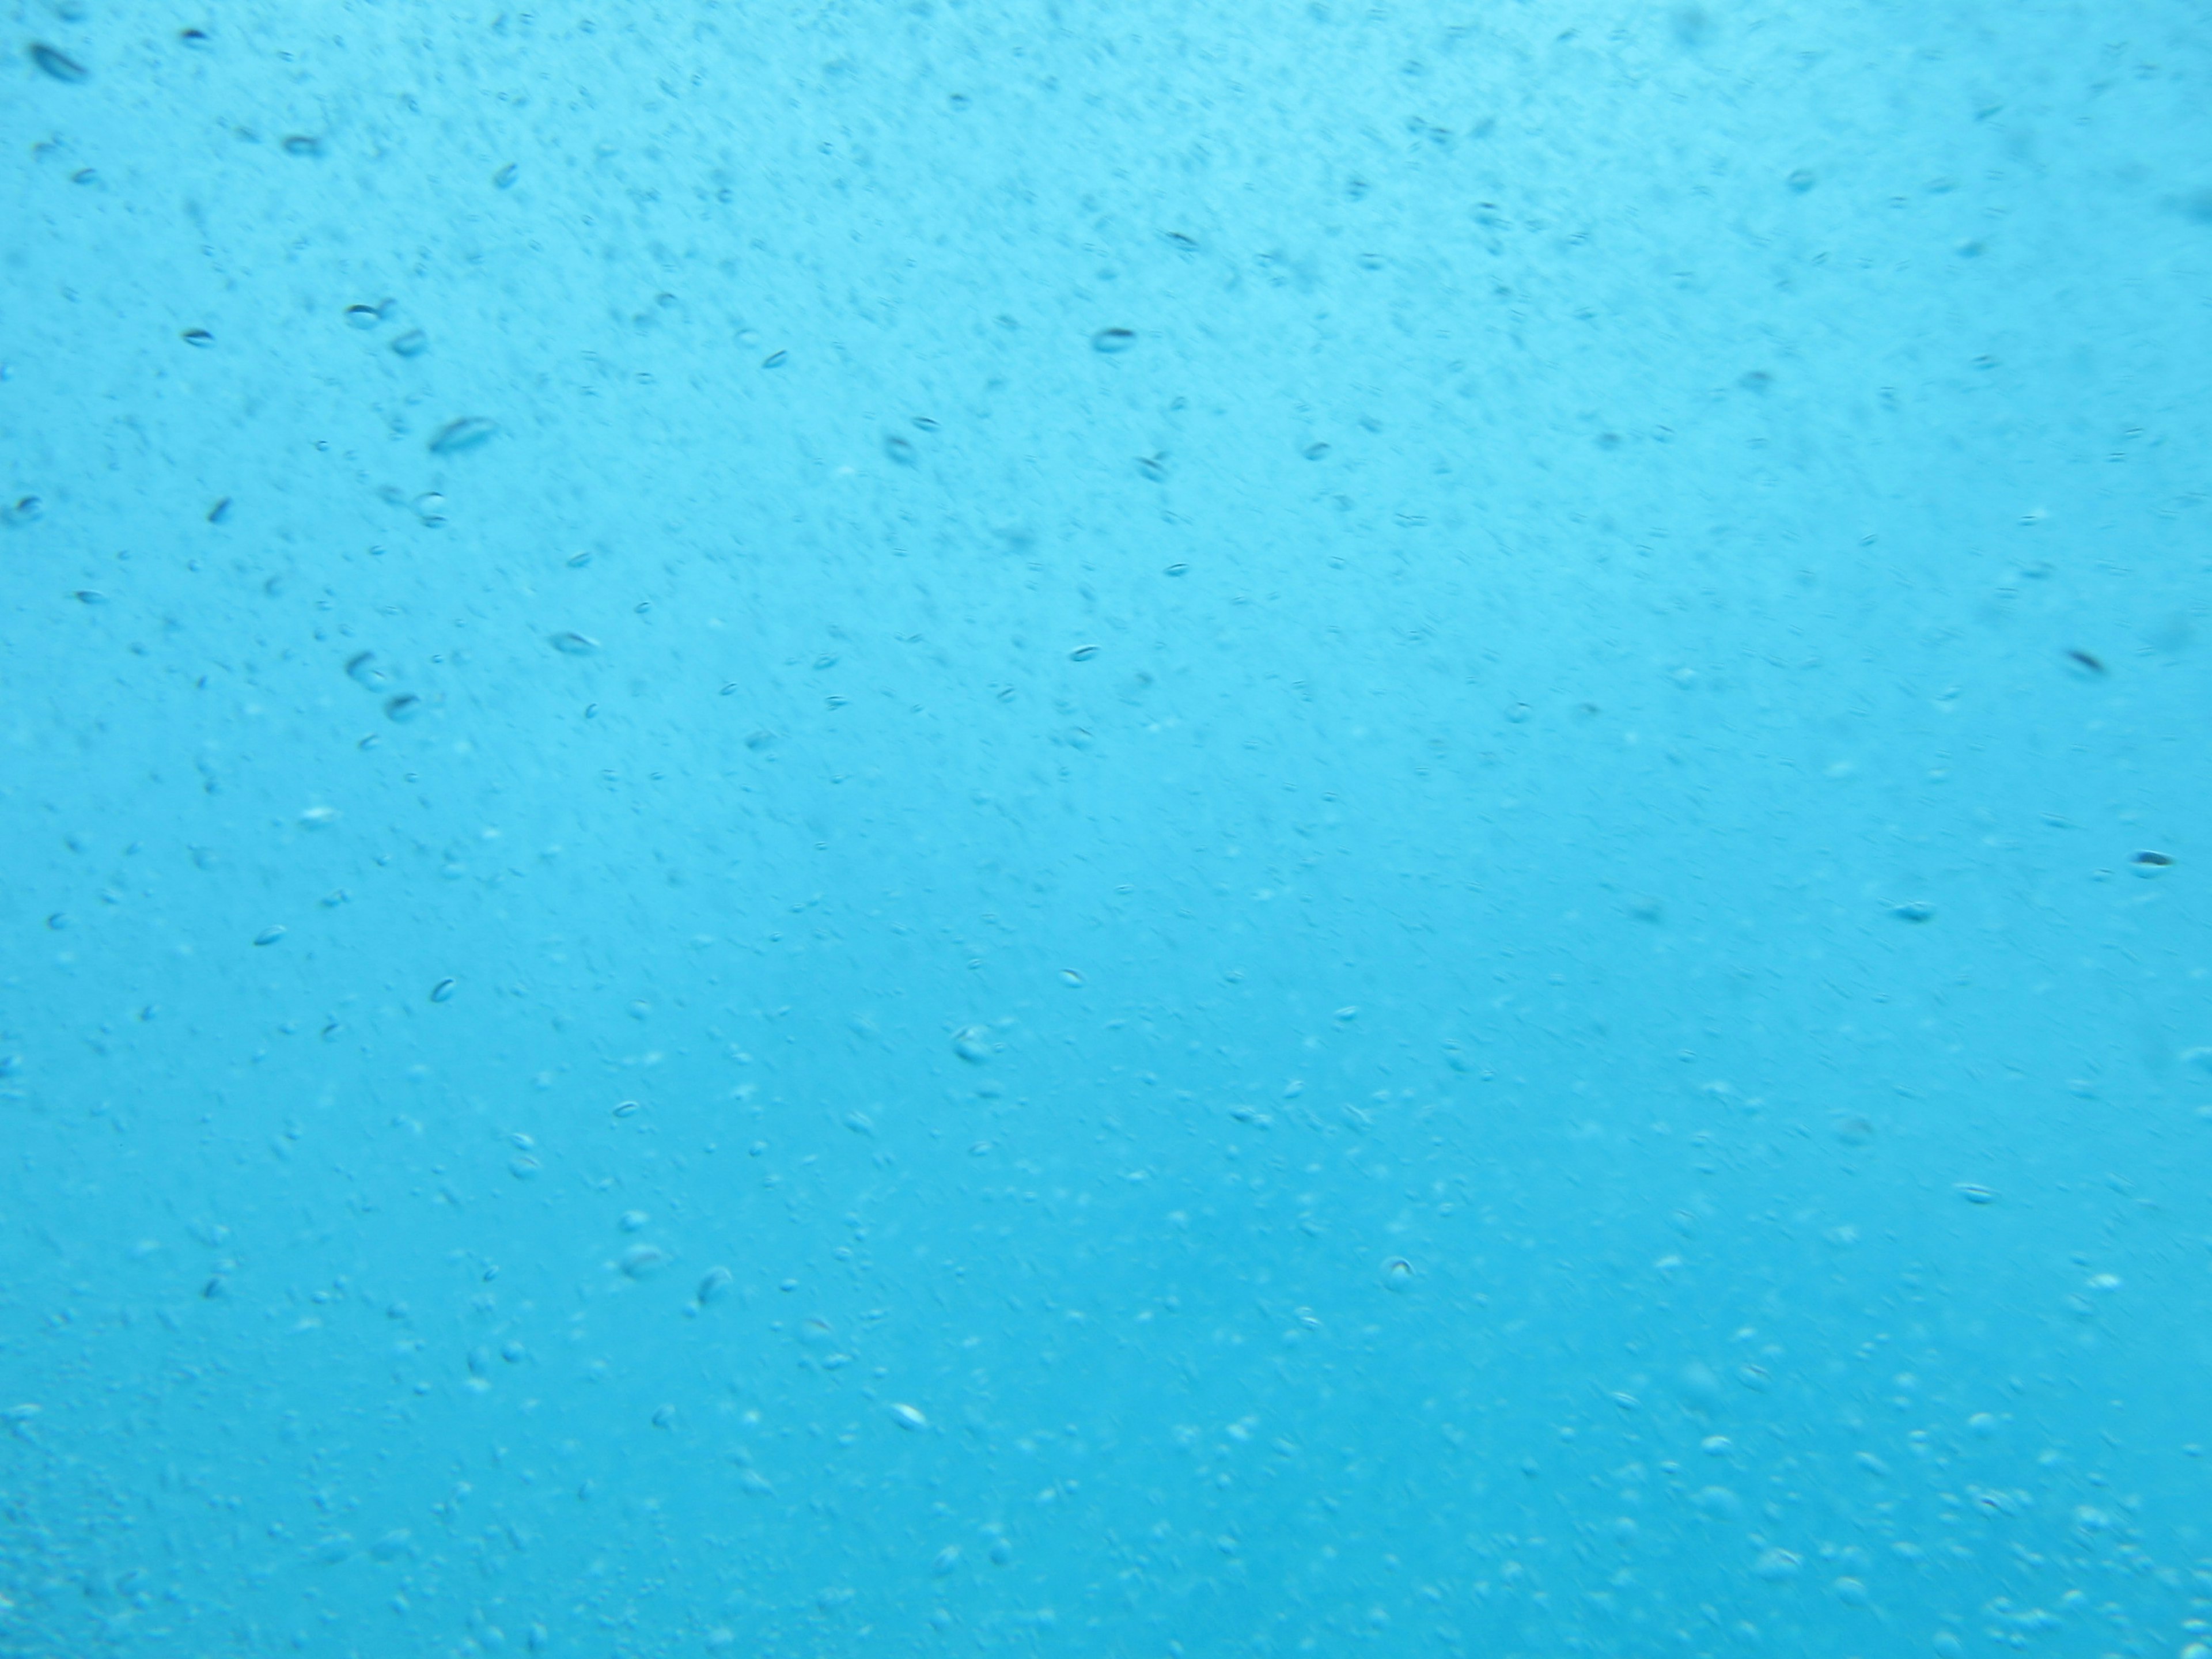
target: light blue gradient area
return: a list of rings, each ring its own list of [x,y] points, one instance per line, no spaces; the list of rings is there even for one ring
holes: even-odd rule
[[[0,58],[0,1655],[155,1656],[2176,1656],[2212,1643],[2212,24],[2198,4],[1340,3],[465,6],[17,0]]]

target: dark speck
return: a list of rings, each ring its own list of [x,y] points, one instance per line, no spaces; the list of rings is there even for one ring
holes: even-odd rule
[[[36,66],[49,76],[61,82],[72,84],[82,83],[89,78],[89,71],[82,64],[56,49],[41,43],[34,43],[28,49],[30,57]]]
[[[2100,659],[2088,652],[2076,648],[2069,648],[2065,654],[2069,659],[2089,672],[2100,676],[2107,673],[2107,670]]]
[[[2153,868],[2170,867],[2175,860],[2168,854],[2153,850],[2138,851],[2133,856],[2132,862],[2140,866]]]

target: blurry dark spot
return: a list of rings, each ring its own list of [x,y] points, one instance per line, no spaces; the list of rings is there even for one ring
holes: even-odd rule
[[[29,55],[36,66],[51,77],[66,83],[81,83],[88,79],[89,72],[84,66],[57,50],[41,43],[34,43],[28,48]]]
[[[1098,331],[1092,337],[1092,344],[1095,350],[1103,354],[1116,354],[1127,351],[1135,344],[1137,337],[1133,331],[1121,327],[1109,327]]]
[[[2146,850],[2138,852],[2133,855],[2132,862],[2142,866],[2161,868],[2171,866],[2175,861],[2170,855],[2156,851]]]
[[[2069,648],[2065,654],[2069,659],[2089,672],[2101,676],[2106,674],[2107,671],[2102,661],[2088,652],[2076,648]]]
[[[282,140],[282,148],[286,155],[298,157],[309,158],[319,157],[323,152],[323,142],[318,137],[295,134]]]

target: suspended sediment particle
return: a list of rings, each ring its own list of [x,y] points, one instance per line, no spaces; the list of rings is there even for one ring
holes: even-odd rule
[[[89,71],[85,66],[56,49],[41,43],[34,43],[28,47],[28,54],[37,68],[55,80],[71,84],[82,83],[89,78]]]
[[[471,416],[451,421],[433,436],[428,446],[432,454],[443,456],[460,453],[480,447],[497,431],[496,424],[487,418]]]

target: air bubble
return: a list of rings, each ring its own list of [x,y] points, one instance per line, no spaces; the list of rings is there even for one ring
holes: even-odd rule
[[[393,339],[391,343],[391,350],[404,358],[412,359],[422,355],[428,349],[428,337],[423,330],[418,328],[410,330]]]
[[[909,1431],[919,1431],[928,1428],[927,1419],[922,1412],[912,1405],[902,1402],[893,1404],[890,1408],[890,1414],[899,1425]]]
[[[1091,341],[1094,350],[1109,355],[1122,353],[1131,349],[1137,343],[1137,335],[1129,329],[1115,326],[1100,330],[1093,335]]]
[[[955,1050],[959,1057],[972,1063],[981,1064],[990,1059],[992,1051],[988,1028],[979,1024],[963,1028],[955,1033],[953,1040]]]
[[[257,946],[270,946],[280,941],[287,933],[288,929],[280,924],[265,928],[256,935],[252,942]]]
[[[556,650],[565,654],[578,656],[592,654],[599,649],[599,643],[595,638],[571,630],[557,633],[550,636],[550,642]]]
[[[211,349],[216,343],[214,337],[210,331],[204,328],[194,328],[182,331],[179,337],[186,343],[198,349]]]
[[[709,1304],[725,1294],[733,1282],[733,1274],[726,1267],[718,1266],[710,1269],[702,1278],[695,1293],[696,1301],[702,1306]]]
[[[441,1004],[451,1000],[457,992],[458,981],[455,978],[449,977],[441,980],[434,986],[428,994],[431,1002]]]

